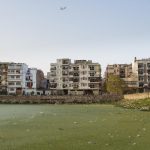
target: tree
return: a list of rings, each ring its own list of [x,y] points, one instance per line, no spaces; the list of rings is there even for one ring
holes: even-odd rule
[[[109,75],[106,82],[106,86],[107,92],[117,94],[123,94],[124,91],[126,87],[126,84],[124,80],[115,75]]]

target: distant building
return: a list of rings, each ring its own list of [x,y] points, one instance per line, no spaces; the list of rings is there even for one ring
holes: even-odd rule
[[[114,64],[112,65],[107,65],[106,71],[105,74],[105,78],[107,79],[109,75],[115,75],[124,80],[128,86],[129,87],[133,88],[137,88],[138,86],[137,82],[137,78],[136,76],[132,71],[132,64]]]
[[[0,94],[7,94],[7,80],[8,66],[9,63],[7,62],[0,62]]]
[[[21,94],[23,93],[23,89],[25,89],[26,85],[25,87],[26,82],[25,81],[26,73],[28,69],[28,66],[24,63],[12,63],[8,64],[7,83],[8,81],[7,90],[8,94]]]
[[[26,95],[36,95],[36,91],[37,83],[36,79],[37,73],[37,69],[35,68],[28,68],[28,69],[25,76],[25,88],[23,88],[23,94]]]
[[[38,69],[36,75],[36,87],[38,90],[42,88],[41,86],[41,82],[44,78],[44,74],[43,71]]]
[[[4,62],[0,62],[0,94],[17,95],[36,95],[37,93],[37,89],[45,90],[45,89],[47,90],[49,85],[49,81],[48,80],[44,78],[44,74],[42,70],[39,70],[35,68],[28,68],[28,65],[24,63],[20,63]]]
[[[150,58],[146,59],[137,59],[136,56],[132,64],[133,72],[137,77],[138,81],[137,83],[139,88],[143,88],[149,86],[150,86]]]
[[[101,89],[101,69],[100,64],[96,63],[94,63],[90,60],[91,61],[83,60],[75,60],[74,63],[71,63],[71,59],[65,58],[67,59],[57,59],[57,62],[55,63],[51,63],[50,74],[49,76],[50,88],[52,92],[52,94],[68,95],[74,95],[93,94],[98,95]]]

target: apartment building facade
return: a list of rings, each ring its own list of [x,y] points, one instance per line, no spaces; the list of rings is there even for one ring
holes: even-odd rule
[[[26,95],[36,95],[37,82],[36,79],[37,73],[37,69],[35,68],[28,68],[26,73],[25,76],[25,87],[23,87],[23,94]]]
[[[144,59],[137,59],[136,56],[132,64],[133,72],[137,77],[138,81],[137,82],[139,88],[150,87],[150,58]]]
[[[75,60],[74,63],[71,63],[71,59],[67,59],[69,58],[65,59],[57,59],[57,62],[50,65],[49,82],[50,80],[50,88],[52,92],[52,94],[59,94],[63,95],[65,94],[74,95],[93,94],[98,95],[101,89],[101,69],[100,64],[96,63],[91,62],[93,61],[81,60]]]
[[[133,73],[132,64],[114,64],[112,65],[107,65],[106,71],[105,74],[105,78],[107,79],[109,75],[115,75],[122,79],[126,82],[127,86],[131,88],[137,88],[138,86],[137,80],[138,81],[137,77],[135,73]]]
[[[71,67],[71,60],[69,59],[57,59],[57,62],[55,63],[51,63],[50,66],[50,72],[49,77],[50,87],[52,94],[58,94],[62,95],[64,94],[68,94],[68,90],[70,89],[69,86],[69,79]]]
[[[6,62],[0,62],[0,93],[2,94],[6,94],[7,92],[7,79],[8,65],[10,63]]]
[[[23,90],[24,88],[25,90],[25,83],[26,83],[25,81],[26,73],[28,69],[28,66],[24,63],[12,63],[8,64],[7,82],[7,90],[8,94],[22,94]]]

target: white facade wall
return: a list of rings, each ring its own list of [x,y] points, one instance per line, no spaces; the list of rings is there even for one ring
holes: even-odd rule
[[[7,88],[8,94],[22,94],[22,90],[25,86],[25,74],[27,70],[28,66],[26,64],[22,63],[10,63],[8,66],[8,72],[7,76],[8,82],[8,86]]]
[[[73,63],[72,64],[70,59],[57,59],[57,62],[50,65],[51,66],[50,71],[50,89],[55,90],[68,90],[68,92],[71,90],[77,90],[82,92],[83,94],[83,90],[100,90],[100,80],[101,74],[100,65],[97,63],[92,63],[92,61],[80,60],[78,60]],[[93,66],[93,70],[89,67]],[[68,63],[64,63],[65,60]],[[55,85],[55,87],[51,86],[54,85]],[[97,80],[98,81],[95,81],[93,80]],[[93,81],[92,81],[91,81],[92,78]],[[90,74],[92,73],[93,75]]]
[[[138,86],[140,87],[144,87],[146,85],[148,86],[150,83],[150,58],[146,59],[142,59],[138,60],[135,58],[134,62],[132,64],[133,73],[134,73],[138,80]]]

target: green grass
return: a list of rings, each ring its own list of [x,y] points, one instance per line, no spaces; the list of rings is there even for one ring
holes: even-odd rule
[[[113,106],[114,105],[0,105],[0,150],[149,150],[150,148],[150,112],[143,112],[136,110],[125,109]]]
[[[117,106],[120,106],[125,108],[138,109],[143,110],[150,111],[150,99],[148,98],[144,99],[134,100],[127,100],[119,101],[117,104]],[[147,109],[142,109],[145,108]]]

